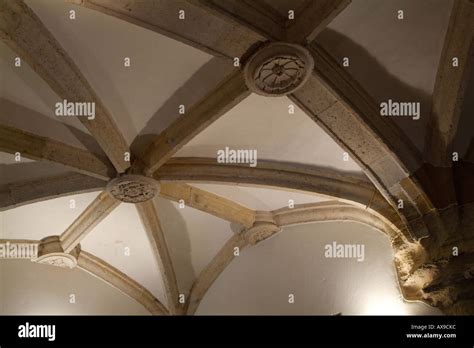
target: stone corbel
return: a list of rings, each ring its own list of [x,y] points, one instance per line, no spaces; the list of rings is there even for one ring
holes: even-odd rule
[[[254,245],[260,242],[269,238],[277,233],[281,231],[281,227],[276,224],[272,213],[264,211],[256,211],[255,220],[253,226],[244,231],[243,235],[245,239],[249,244]]]
[[[61,245],[60,241],[59,236],[48,236],[41,240],[38,246],[38,253],[36,258],[31,260],[34,262],[55,266],[63,268],[69,268],[71,269],[77,267],[77,261],[81,249],[79,244],[69,253],[65,253]]]

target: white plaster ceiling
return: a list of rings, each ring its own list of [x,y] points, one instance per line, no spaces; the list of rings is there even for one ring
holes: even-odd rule
[[[269,98],[252,94],[199,134],[176,153],[176,157],[217,157],[217,150],[222,150],[226,147],[233,149],[253,149],[257,150],[258,159],[287,161],[335,168],[348,171],[360,171],[360,167],[351,159],[344,161],[344,150],[337,145],[320,127],[286,97],[274,98]],[[294,105],[294,114],[289,114],[289,104]]]
[[[212,286],[197,311],[197,315],[218,314],[311,314],[333,315],[340,312],[344,315],[359,314],[383,314],[394,315],[417,314],[441,314],[438,310],[421,303],[406,303],[401,300],[397,284],[389,240],[381,233],[361,224],[328,222],[306,224],[285,228],[281,233],[258,245],[244,249]],[[2,284],[0,292],[3,314],[146,314],[143,309],[124,295],[79,270],[72,271],[35,264],[23,260],[2,262]],[[145,232],[131,220],[135,207],[123,203],[100,227],[90,234],[82,244],[84,249],[101,257],[142,283],[162,301],[163,296],[157,286],[160,282],[157,278],[157,266],[147,248]],[[209,259],[232,234],[227,223],[213,222],[211,231],[202,228],[206,222],[205,215],[190,208],[180,209],[168,202],[158,199],[157,204],[163,214],[162,223],[179,278],[180,288],[187,292],[191,278],[200,272]],[[335,241],[339,243],[363,244],[365,248],[364,261],[332,259],[324,258],[324,246]],[[181,223],[178,236],[172,234],[170,226]],[[78,307],[68,302],[70,293],[75,293]],[[295,303],[290,305],[288,301],[288,294],[295,294]],[[130,246],[130,256],[124,256],[124,246]],[[185,222],[192,222],[191,229]]]
[[[344,56],[350,59],[348,70],[377,102],[389,100],[421,103],[421,118],[415,121],[410,118],[391,118],[389,122],[394,122],[404,131],[420,150],[423,149],[426,125],[431,113],[431,101],[436,75],[452,5],[452,0],[426,0],[422,1],[402,0],[353,0],[349,6],[340,13],[316,39],[327,51],[341,62]],[[397,17],[399,9],[404,11],[404,19],[400,21]]]
[[[39,240],[47,236],[61,234],[85,209],[97,196],[99,192],[91,192],[57,198],[25,205],[12,209],[0,212],[3,217],[3,224],[0,233],[0,238],[17,239],[26,239]],[[71,208],[71,200],[74,200],[74,208]]]
[[[85,77],[113,115],[120,130],[130,144],[146,123],[171,95],[204,64],[211,59],[210,55],[148,30],[109,16],[59,0],[27,0],[27,4],[32,8],[78,66]],[[130,57],[131,67],[124,67],[124,57]],[[76,20],[69,19],[69,13],[71,9],[76,11]],[[179,116],[177,108],[175,117]]]
[[[71,173],[68,169],[60,165],[43,162],[29,161],[20,163],[0,164],[0,172],[1,184],[8,184],[32,180],[69,173]]]
[[[45,81],[40,78],[25,61],[22,61],[21,67],[15,67],[15,58],[19,56],[2,42],[0,42],[0,69],[2,73],[2,88],[0,97],[25,109],[30,109],[38,115],[48,116],[56,119],[78,129],[85,131],[85,128],[77,118],[59,118],[54,116],[55,103],[60,101],[59,97],[54,93]],[[2,115],[9,110],[5,110],[6,104],[2,100]]]
[[[38,161],[31,160],[22,156],[19,157],[21,161],[17,161],[14,154],[0,152],[0,184],[7,184],[43,178],[45,177],[58,175],[71,172],[68,168],[62,165],[50,162]]]
[[[17,128],[33,134],[53,139],[66,144],[100,154],[102,151],[95,141],[89,134],[83,125],[75,117],[49,117],[42,113],[37,112],[34,106],[31,108],[23,106],[19,100],[14,102],[8,98],[8,96],[0,97],[0,122],[11,127]],[[16,94],[20,95],[23,87],[18,87]],[[50,105],[55,105],[53,100]],[[52,111],[49,115],[52,115]]]
[[[209,184],[205,183],[193,183],[192,185],[207,191],[229,199],[242,205],[254,210],[274,210],[286,207],[288,207],[290,199],[292,200],[294,205],[310,203],[316,203],[329,200],[332,198],[324,197],[319,195],[300,192],[292,190],[278,189],[251,186],[235,185]]]
[[[81,243],[81,247],[85,250],[102,259],[129,276],[133,279],[141,284],[163,303],[167,303],[164,291],[163,284],[157,261],[154,256],[150,241],[142,225],[137,211],[134,205],[125,203],[120,205],[95,227],[93,231],[87,235]]]
[[[394,308],[399,295],[392,269],[390,245],[382,235],[360,225],[326,223],[294,227],[263,243],[243,251],[216,282],[198,310],[198,314],[234,313],[239,314],[305,314],[364,313],[367,304],[383,295]],[[119,128],[130,144],[137,135],[157,134],[178,117],[177,106],[182,102],[188,106],[200,98],[231,69],[227,64],[195,49],[124,21],[58,0],[26,0],[28,4],[51,31],[75,62],[111,112]],[[371,0],[353,0],[352,4],[330,25],[330,29],[353,41],[337,40],[327,31],[317,39],[337,57],[353,54],[350,72],[375,98],[383,98],[387,92],[380,88],[380,78],[392,78],[390,93],[401,92],[407,85],[417,98],[431,95],[436,68],[449,13],[450,1],[428,0],[421,3],[405,0],[387,0],[384,4]],[[361,171],[355,161],[343,161],[343,150],[295,105],[295,114],[288,114],[289,98],[268,98],[252,95],[227,113],[179,151],[176,156],[216,156],[216,151],[225,147],[257,149],[259,158],[302,163],[335,168],[346,171]],[[124,295],[79,270],[68,271],[21,261],[0,261],[0,314],[118,314],[144,314],[143,308]],[[12,124],[31,132],[56,139],[81,148],[94,148],[77,129],[87,132],[80,122],[71,118],[61,118],[69,127],[59,127],[53,106],[60,98],[24,63],[20,69],[13,67],[14,53],[0,42],[0,70],[1,74],[0,116]],[[237,229],[233,224],[188,207],[181,209],[175,204],[157,197],[155,201],[176,271],[180,289],[185,293],[196,277]],[[94,229],[81,243],[84,250],[92,252],[141,283],[160,299],[164,299],[162,281],[147,238],[133,205],[122,204]],[[0,238],[40,239],[46,236],[62,233],[99,193],[93,192],[34,203],[0,213]],[[290,198],[297,204],[320,201],[324,198],[298,192],[263,188],[209,184],[195,184],[196,186],[234,200],[253,209],[277,209],[287,205]],[[359,240],[367,245],[367,262],[346,267],[345,263],[321,258],[321,252],[314,252],[331,238],[346,241]],[[10,155],[0,154],[0,162],[40,176],[47,175],[35,162],[15,164]],[[63,299],[73,287],[85,307],[72,307]],[[400,6],[406,9],[407,20],[402,23],[389,19]],[[411,314],[430,312],[422,304],[402,305]],[[285,302],[290,285],[297,295],[297,303],[290,308]],[[278,1],[274,6],[283,14],[289,10]],[[129,69],[123,66],[123,57],[130,57],[132,65]],[[69,9],[76,10],[76,20],[69,20]],[[376,292],[365,292],[370,284],[376,284]],[[125,256],[124,247],[130,247],[130,256]],[[70,208],[71,199],[75,199],[75,209]]]
[[[200,211],[189,207],[180,208],[177,203],[168,201],[161,198],[156,198],[155,203],[158,209],[162,227],[169,247],[171,257],[176,273],[178,285],[181,291],[185,294],[190,288],[192,283],[225,243],[235,232],[231,223]]]

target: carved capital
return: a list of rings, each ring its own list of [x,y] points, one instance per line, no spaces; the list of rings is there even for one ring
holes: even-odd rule
[[[76,267],[77,263],[77,259],[80,252],[80,247],[79,245],[70,252],[72,253],[66,253],[64,252],[59,239],[59,236],[49,236],[41,240],[38,247],[38,253],[37,258],[32,260],[33,261],[38,263],[50,265],[59,267],[64,268],[72,268]]]

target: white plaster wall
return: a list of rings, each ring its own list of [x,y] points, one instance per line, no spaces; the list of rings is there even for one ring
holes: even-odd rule
[[[33,263],[27,260],[0,260],[0,264],[3,269],[3,277],[0,286],[3,296],[3,308],[0,313],[6,315],[39,315],[43,314],[62,315],[70,315],[74,314],[81,315],[148,315],[148,311],[138,303],[124,294],[85,272],[78,269],[69,270],[51,266]],[[68,302],[71,294],[75,294],[76,303],[72,304]]]
[[[201,315],[213,314],[288,315],[332,315],[340,312],[344,315],[371,314],[391,315],[414,314],[436,314],[440,312],[420,303],[402,303],[392,261],[391,247],[388,240],[383,234],[364,225],[354,223],[328,222],[302,225],[285,228],[283,232],[256,246],[245,248],[217,280],[206,295],[197,311]],[[334,241],[339,243],[360,244],[365,245],[365,259],[362,263],[352,259],[329,259],[324,257],[324,246]],[[288,304],[288,294],[295,294],[295,304]]]

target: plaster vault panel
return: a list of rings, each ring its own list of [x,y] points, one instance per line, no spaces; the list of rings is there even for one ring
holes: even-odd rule
[[[38,179],[54,175],[58,175],[68,173],[68,169],[62,166],[49,163],[32,161],[23,158],[21,163],[15,162],[8,164],[0,164],[0,172],[2,184],[7,184]],[[4,155],[0,152],[0,156]]]
[[[29,104],[8,96],[2,96],[0,99],[0,120],[3,124],[26,131],[33,134],[49,138],[82,149],[87,149],[92,152],[101,154],[102,150],[83,125],[76,118],[70,117],[58,117],[54,116],[54,105],[57,99],[50,102],[51,110],[40,112],[36,111],[42,108],[33,105],[28,107],[22,105]],[[13,87],[13,90],[18,91],[18,96],[23,87]],[[45,90],[40,86],[35,89],[41,93]],[[24,71],[28,69],[26,68],[21,70]],[[24,162],[25,158],[21,160]]]
[[[39,240],[47,236],[61,234],[85,209],[97,196],[98,192],[85,193],[57,198],[22,206],[2,212],[3,220],[2,238]],[[71,208],[71,200],[73,200],[74,208]]]
[[[53,118],[53,116],[57,122],[58,118],[54,116],[55,104],[61,100],[43,79],[35,73],[31,67],[26,62],[22,62],[20,67],[15,67],[15,58],[19,56],[2,42],[0,42],[0,70],[2,73],[2,80],[0,94],[2,104],[1,115],[6,116],[4,113],[13,111],[11,108],[15,106],[18,114],[18,110],[30,110],[37,115],[47,116]],[[86,129],[77,118],[59,118],[60,121],[65,123],[74,128],[86,131]],[[12,117],[9,117],[10,122],[14,121]]]
[[[231,223],[200,211],[189,207],[180,208],[177,203],[168,201],[161,198],[155,198],[155,203],[160,213],[161,225],[163,229],[177,277],[178,287],[185,293],[189,290],[193,282],[225,243],[235,232],[231,229],[239,226],[232,226]]]
[[[20,161],[17,161],[14,154],[0,152],[0,172],[1,184],[8,184],[43,178],[50,176],[65,174],[70,172],[70,170],[64,166],[54,163],[50,163],[42,161],[35,161],[24,157],[20,157]]]
[[[97,256],[129,276],[133,279],[141,284],[158,298],[162,303],[166,303],[166,299],[163,288],[162,276],[159,270],[158,264],[152,250],[151,243],[144,230],[135,206],[132,204],[125,203],[120,205],[88,234],[81,243],[81,247],[85,250]]]
[[[347,70],[378,103],[389,99],[421,103],[421,119],[414,121],[409,118],[392,119],[410,138],[419,149],[423,149],[426,126],[431,113],[431,99],[452,5],[452,0],[431,0],[427,1],[393,0],[380,1],[376,0],[353,0],[349,6],[337,16],[315,40],[340,62],[345,56],[351,60]],[[405,13],[402,21],[397,16],[399,9]]]
[[[54,35],[64,49],[71,57],[112,114],[118,127],[129,144],[145,126],[147,122],[172,94],[203,65],[210,60],[212,56],[156,33],[106,15],[59,0],[32,0],[26,2],[40,18],[45,25]],[[76,19],[72,20],[68,17],[70,9],[76,11]],[[123,66],[125,57],[130,58],[130,67]],[[179,115],[176,107],[174,119]]]
[[[175,157],[211,157],[216,158],[218,150],[223,150],[227,147],[234,150],[241,149],[257,150],[258,159],[275,160],[330,167],[348,171],[360,171],[359,167],[352,159],[344,160],[344,150],[338,145],[312,120],[286,97],[269,98],[252,94],[203,131],[177,152]],[[289,105],[294,105],[294,114],[289,114]]]
[[[332,199],[296,191],[266,188],[260,187],[253,187],[238,185],[224,185],[216,184],[194,183],[191,185],[216,194],[223,197],[230,199],[254,210],[274,210],[289,206],[289,200],[293,200],[294,205],[309,203],[314,203],[326,201]]]

